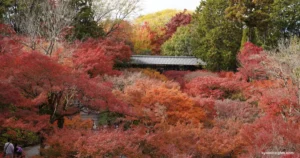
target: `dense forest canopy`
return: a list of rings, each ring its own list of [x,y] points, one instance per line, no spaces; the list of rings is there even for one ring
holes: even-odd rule
[[[298,0],[228,0],[202,0],[195,12],[188,11],[166,10],[132,19],[140,7],[140,0],[21,0],[17,1],[1,0],[0,6],[0,141],[2,147],[8,137],[14,142],[24,146],[40,144],[41,157],[151,157],[261,157],[268,152],[288,152],[290,157],[299,157],[300,147],[300,66],[299,62],[300,46],[300,6]],[[171,56],[194,56],[208,63],[204,70],[190,71],[166,71],[162,73],[151,69],[124,68],[120,70],[115,66],[121,62],[127,62],[132,54],[164,55]],[[79,117],[81,112],[98,114],[99,122],[91,120],[83,120]],[[92,131],[93,123],[99,126]]]

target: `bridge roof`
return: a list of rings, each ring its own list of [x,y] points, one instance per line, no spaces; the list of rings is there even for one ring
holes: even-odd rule
[[[133,55],[132,54],[130,63],[132,64],[141,65],[180,65],[193,66],[197,66],[202,65],[200,66],[206,65],[206,63],[200,59],[197,58],[192,56],[162,56],[144,55]]]

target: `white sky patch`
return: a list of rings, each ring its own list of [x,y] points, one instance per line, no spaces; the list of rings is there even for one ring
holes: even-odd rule
[[[142,10],[140,13],[140,15],[142,15],[159,11],[166,9],[174,9],[183,10],[185,9],[193,11],[195,10],[197,6],[199,6],[201,0],[142,0],[142,5],[141,3]]]

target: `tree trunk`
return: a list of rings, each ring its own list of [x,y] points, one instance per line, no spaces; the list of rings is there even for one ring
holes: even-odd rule
[[[58,121],[57,124],[58,128],[62,129],[64,125],[64,117],[62,116],[58,118],[57,121]]]

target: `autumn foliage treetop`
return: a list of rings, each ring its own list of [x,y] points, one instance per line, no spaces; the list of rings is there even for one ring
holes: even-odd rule
[[[115,74],[119,72],[113,70],[114,64],[118,62],[127,61],[129,60],[131,53],[130,47],[126,45],[122,42],[117,42],[110,40],[103,40],[99,39],[99,40],[90,39],[76,45],[77,49],[75,49],[73,58],[74,68],[81,71],[88,73],[91,77],[96,77],[97,75],[110,74]]]

